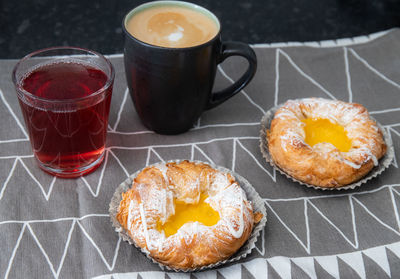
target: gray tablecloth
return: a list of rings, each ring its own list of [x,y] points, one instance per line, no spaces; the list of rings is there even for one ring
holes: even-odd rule
[[[192,131],[176,136],[163,136],[147,131],[139,121],[127,91],[121,54],[109,57],[116,67],[116,78],[109,121],[108,145],[105,162],[97,171],[83,178],[68,180],[51,177],[36,168],[10,76],[15,60],[0,60],[0,277],[15,278],[182,278],[375,278],[400,278],[400,173],[398,167],[400,147],[400,30],[392,30],[388,33],[353,39],[304,44],[254,45],[259,65],[255,79],[241,93],[215,109],[205,112]],[[268,213],[267,225],[251,255],[238,263],[205,272],[190,274],[164,273],[135,248],[120,240],[112,228],[108,216],[108,204],[115,189],[128,175],[149,164],[169,159],[193,159],[211,162],[231,169],[248,179],[264,199]],[[321,191],[307,188],[291,181],[273,170],[263,158],[259,149],[259,121],[268,109],[288,99],[311,96],[357,102],[366,106],[370,112],[385,128],[394,141],[396,160],[383,174],[354,191]],[[242,59],[229,59],[219,70],[215,88],[226,87],[244,71],[246,64]]]

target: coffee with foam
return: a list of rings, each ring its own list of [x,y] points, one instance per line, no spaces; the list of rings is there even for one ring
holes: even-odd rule
[[[171,48],[182,48],[200,45],[210,40],[215,37],[219,30],[219,24],[210,16],[200,11],[183,6],[175,5],[156,5],[138,12],[131,17],[126,23],[126,28],[129,33],[136,38],[146,43],[153,45]]]

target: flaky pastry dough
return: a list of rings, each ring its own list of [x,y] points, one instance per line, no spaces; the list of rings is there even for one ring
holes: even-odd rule
[[[368,173],[385,153],[387,148],[382,134],[375,121],[370,118],[367,109],[359,104],[316,98],[308,98],[296,100],[290,100],[277,110],[267,133],[269,152],[275,164],[289,175],[303,182],[322,187],[340,187],[357,181]],[[332,144],[323,142],[317,144],[312,147],[306,143],[302,120],[307,118],[328,119],[333,123],[341,125],[347,133],[347,137],[351,140],[351,149],[347,152],[341,152]]]
[[[245,193],[230,174],[220,172],[206,164],[183,161],[179,163],[163,163],[146,168],[137,175],[130,190],[123,194],[117,214],[117,219],[137,245],[143,249],[158,262],[176,269],[191,269],[215,263],[228,258],[238,250],[250,236],[254,223],[261,219],[260,213],[253,213],[252,205],[247,199]],[[205,194],[209,197],[205,201],[215,210],[219,213],[220,218],[216,225],[206,226],[198,222],[190,222],[185,224],[173,235],[166,237],[164,233],[157,230],[157,222],[167,222],[168,218],[174,214],[174,200],[189,203],[198,203],[201,194]]]

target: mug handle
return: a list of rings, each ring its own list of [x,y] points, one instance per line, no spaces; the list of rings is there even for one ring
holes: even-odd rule
[[[223,42],[221,48],[222,49],[220,58],[218,64],[223,62],[227,58],[231,56],[241,56],[245,58],[249,63],[248,67],[245,73],[234,83],[225,89],[218,92],[212,93],[209,101],[205,108],[207,110],[215,107],[227,100],[239,92],[250,82],[254,75],[256,71],[257,65],[257,60],[256,55],[252,48],[248,45],[240,42],[234,42]]]

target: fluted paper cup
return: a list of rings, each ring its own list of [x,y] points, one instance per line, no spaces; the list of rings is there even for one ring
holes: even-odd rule
[[[387,149],[386,154],[379,160],[378,165],[373,168],[368,174],[359,180],[353,183],[339,187],[322,187],[306,183],[299,180],[293,177],[289,174],[280,168],[273,160],[269,152],[268,145],[267,131],[270,129],[270,126],[276,112],[283,104],[281,104],[268,110],[261,120],[260,141],[260,149],[263,156],[268,163],[274,168],[282,174],[291,180],[307,187],[322,190],[348,190],[353,189],[360,186],[375,177],[381,174],[385,169],[389,167],[394,157],[394,149],[392,141],[389,135],[385,129],[374,119],[370,116],[371,119],[375,120],[379,129],[381,130]]]
[[[224,173],[229,173],[235,178],[237,183],[239,184],[246,194],[247,198],[252,204],[253,208],[253,212],[260,212],[263,216],[259,223],[254,225],[252,232],[248,239],[237,252],[227,259],[216,263],[196,268],[188,269],[181,269],[173,268],[158,262],[153,258],[149,254],[146,250],[137,246],[127,232],[118,221],[116,217],[120,203],[122,199],[122,194],[130,189],[133,183],[134,178],[145,168],[139,170],[133,174],[118,186],[111,200],[109,207],[109,211],[112,224],[116,231],[124,241],[126,241],[141,250],[150,260],[159,265],[161,269],[172,270],[178,272],[193,272],[213,268],[228,263],[232,263],[244,258],[251,253],[259,236],[267,221],[267,215],[264,201],[259,195],[251,184],[244,178],[238,174],[225,168],[208,163],[199,161],[190,161],[196,163],[202,163],[207,164],[216,169]],[[178,163],[184,160],[171,160],[173,161],[162,162],[147,166],[148,167],[155,166],[161,163],[164,164],[174,162]]]

